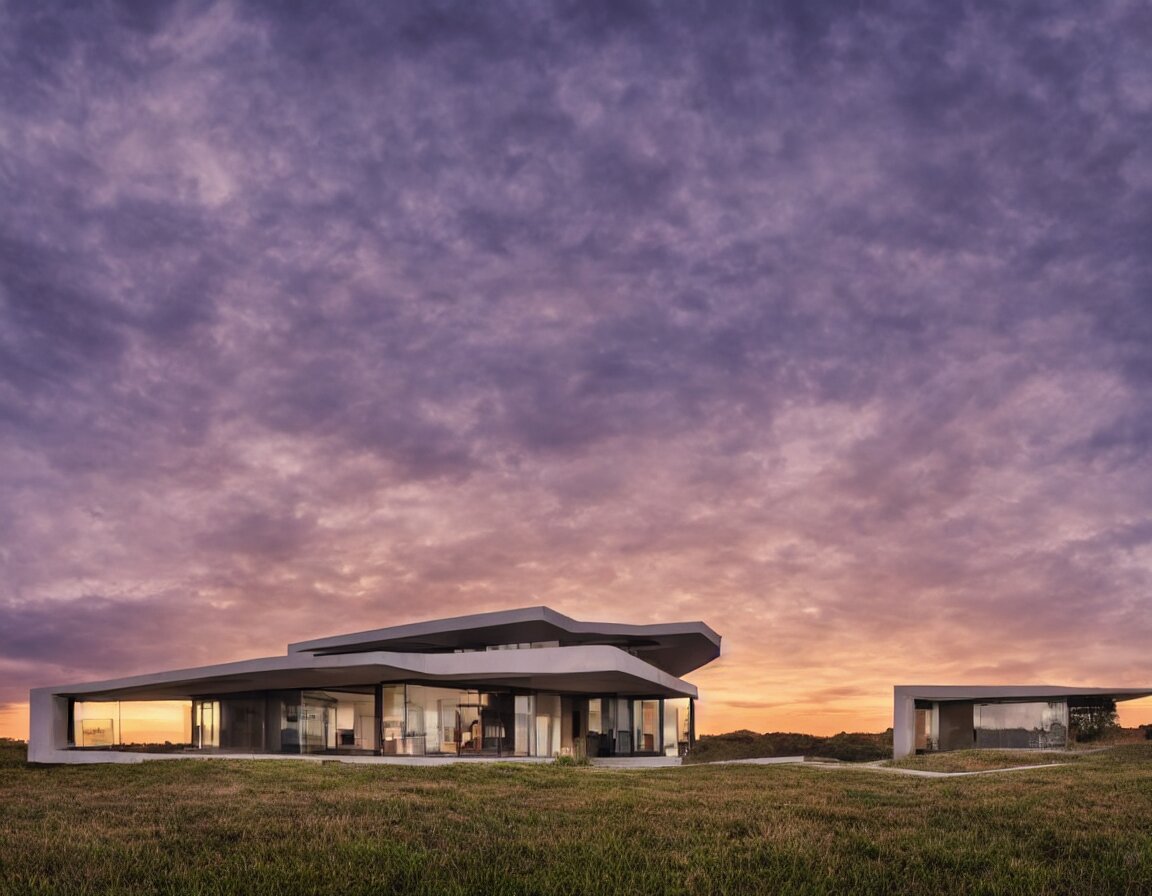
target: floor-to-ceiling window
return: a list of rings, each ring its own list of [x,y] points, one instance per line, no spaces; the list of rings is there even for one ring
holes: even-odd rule
[[[405,686],[401,684],[391,684],[382,686],[382,703],[381,740],[383,752],[389,755],[403,755],[407,752],[405,748]]]
[[[513,699],[514,720],[511,750],[513,756],[527,756],[536,755],[534,744],[535,727],[533,723],[534,707],[535,698],[530,695],[515,695]]]
[[[613,697],[605,701],[609,711],[609,750],[603,755],[630,755],[634,749],[634,741],[632,729],[632,702],[629,698]]]
[[[632,702],[633,734],[633,750],[638,753],[653,753],[662,751],[662,734],[660,720],[660,699],[649,699],[645,700],[636,700]]]
[[[181,749],[193,742],[191,700],[159,701],[77,701],[71,703],[70,741],[73,746],[85,748],[151,748],[156,750]]]
[[[607,754],[610,750],[610,742],[612,734],[610,716],[612,710],[611,701],[598,697],[586,699],[586,720],[584,726],[584,752],[587,757],[594,757]]]
[[[1063,748],[1067,745],[1068,717],[1066,701],[1044,702],[975,704],[974,711],[975,745],[980,748],[1021,748],[1028,749]]]
[[[563,721],[562,712],[562,698],[558,695],[537,694],[535,698],[536,730],[534,755],[546,757],[558,755],[565,751],[562,736]]]
[[[667,756],[685,755],[688,751],[690,746],[691,732],[691,707],[689,698],[672,698],[663,700],[663,751]]]
[[[199,749],[244,752],[318,753],[325,752],[372,752],[375,748],[374,734],[376,729],[374,687],[365,687],[336,691],[306,690],[266,691],[246,694],[205,697],[192,702],[193,744]]]
[[[535,697],[531,695],[469,689],[446,688],[420,684],[389,684],[382,687],[384,708],[381,735],[383,753],[393,755],[539,755],[536,739],[537,726],[544,725],[551,740],[558,718],[548,714],[543,721],[536,719]],[[556,712],[555,700],[549,707],[549,712]]]

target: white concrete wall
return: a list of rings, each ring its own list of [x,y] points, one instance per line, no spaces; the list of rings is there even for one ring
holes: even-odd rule
[[[30,714],[28,756],[28,762],[44,763],[62,761],[60,757],[68,748],[68,698],[56,696],[49,688],[41,688],[30,691]]]
[[[893,759],[899,759],[913,754],[915,750],[915,697],[910,694],[905,693],[903,688],[896,686],[894,691],[893,740]]]

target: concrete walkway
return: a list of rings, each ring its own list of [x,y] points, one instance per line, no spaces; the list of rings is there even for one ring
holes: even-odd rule
[[[1015,772],[1064,766],[1070,764],[1060,762],[971,771],[944,772],[886,766],[887,759],[864,763],[810,760],[802,756],[779,757],[729,760],[698,764],[702,766],[713,765],[754,765],[799,764],[807,768],[846,771],[873,771],[929,778],[947,778]]]
[[[604,757],[590,759],[592,767],[610,769],[643,769],[677,767],[682,765],[681,757],[677,756],[672,757],[652,756],[648,757]]]
[[[868,764],[868,767],[878,771],[902,774],[916,777],[935,778],[948,778],[1017,772],[1066,766],[1070,763],[1044,763],[1046,764],[1020,766],[969,771],[943,772]]]
[[[144,753],[109,751],[77,751],[68,758],[71,763],[132,763],[185,759],[202,760],[240,759],[371,765],[393,765],[425,767],[458,764],[489,764],[493,763],[550,764],[555,759],[543,757],[477,757],[443,756],[432,757],[353,755],[293,755],[231,752],[225,753],[174,752],[170,753]],[[942,772],[884,766],[885,760],[867,763],[808,760],[801,756],[785,756],[742,759],[689,764],[693,767],[729,765],[801,765],[807,768],[831,770],[863,770],[929,778],[945,778],[1015,772],[1057,767],[1069,764],[1058,762],[1036,765],[957,772]],[[591,759],[592,768],[610,770],[637,770],[686,767],[680,757],[646,756],[642,757],[604,757]]]

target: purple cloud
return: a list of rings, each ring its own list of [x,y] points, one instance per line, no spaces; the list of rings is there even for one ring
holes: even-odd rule
[[[1005,676],[1138,686],[1148,633],[1152,294],[1152,155],[1146,150],[1152,95],[1148,24],[1124,4],[1041,3],[985,8],[775,2],[705,10],[688,4],[423,4],[405,9],[350,2],[296,9],[223,2],[0,12],[0,646],[9,702],[58,676],[97,677],[281,651],[286,641],[432,616],[545,601],[578,617],[703,618],[727,636],[728,657],[702,679],[718,727],[801,728],[838,700],[873,725],[895,678],[962,679]]]

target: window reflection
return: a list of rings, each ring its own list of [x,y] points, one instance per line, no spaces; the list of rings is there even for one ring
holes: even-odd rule
[[[1036,749],[1063,748],[1067,746],[1068,716],[1066,703],[1062,701],[1049,702],[976,704],[974,714],[975,738],[977,748],[1013,748]]]
[[[71,742],[79,748],[121,748],[148,747],[159,750],[183,748],[192,744],[191,701],[75,701],[72,706]]]
[[[633,748],[635,752],[649,754],[662,751],[662,746],[660,722],[660,700],[637,700],[633,702],[632,713],[634,728]]]
[[[560,750],[562,701],[558,695],[530,695],[410,684],[406,685],[384,685],[383,692],[382,750],[387,755],[458,755],[549,756]]]
[[[151,749],[193,749],[213,752],[310,754],[347,753],[423,756],[489,756],[550,757],[558,755],[597,756],[683,753],[691,737],[691,700],[569,695],[439,687],[420,684],[384,684],[320,690],[281,690],[206,696],[184,701],[73,701],[69,731],[76,748],[113,749],[144,747]]]
[[[664,715],[663,738],[664,753],[669,756],[684,755],[688,752],[690,744],[690,732],[691,718],[690,701],[687,697],[677,699],[665,699],[664,704]]]

